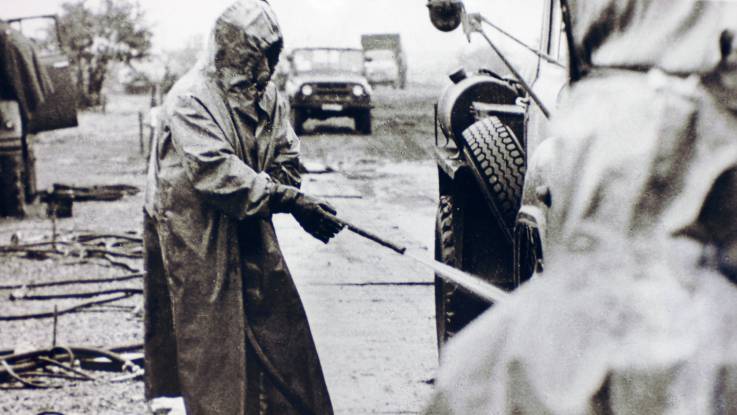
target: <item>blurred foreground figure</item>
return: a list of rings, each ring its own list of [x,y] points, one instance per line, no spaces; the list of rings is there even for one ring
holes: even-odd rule
[[[737,27],[737,3],[725,1],[659,0],[579,0],[571,2],[573,38],[582,76],[563,99],[553,126],[554,137],[543,143],[533,156],[525,189],[525,203],[539,204],[547,231],[545,238],[545,271],[515,293],[509,301],[494,307],[451,341],[445,352],[429,414],[704,414],[737,413],[737,288],[734,284],[737,267],[737,81],[733,32]],[[547,188],[551,198],[540,198]]]
[[[304,309],[280,250],[271,219],[273,213],[291,213],[307,232],[326,243],[342,228],[329,214],[332,208],[299,192],[298,162],[299,141],[288,122],[287,106],[270,80],[283,44],[276,18],[266,2],[259,0],[235,1],[216,21],[205,56],[170,92],[163,107],[161,129],[150,160],[146,209],[146,244],[148,276],[146,283],[146,361],[148,398],[183,395],[188,415],[217,414],[332,414],[332,407]]]

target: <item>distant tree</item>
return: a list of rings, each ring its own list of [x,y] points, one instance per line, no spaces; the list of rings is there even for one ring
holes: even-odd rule
[[[161,85],[162,92],[166,93],[180,77],[184,75],[187,71],[193,67],[197,59],[204,49],[204,38],[200,33],[187,38],[182,42],[182,46],[176,49],[171,49],[164,51],[163,56],[165,62],[165,73]]]
[[[78,0],[63,3],[60,18],[60,24],[66,46],[70,51],[70,57],[76,68],[76,75],[79,92],[79,102],[82,107],[101,105],[101,93],[107,74],[110,63],[116,61],[127,63],[145,57],[151,49],[151,40],[152,34],[144,19],[144,13],[137,2],[129,0],[102,0],[96,9],[89,8],[85,0]]]

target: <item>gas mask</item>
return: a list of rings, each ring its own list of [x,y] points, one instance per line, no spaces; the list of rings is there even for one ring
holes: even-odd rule
[[[243,29],[224,21],[219,21],[216,26],[215,33],[215,70],[216,80],[220,88],[233,100],[239,103],[241,108],[248,106],[254,107],[263,94],[275,70],[282,47],[283,42],[279,40],[262,51],[249,35]]]

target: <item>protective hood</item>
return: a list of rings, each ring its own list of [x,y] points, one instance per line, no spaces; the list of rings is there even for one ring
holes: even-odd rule
[[[721,60],[720,39],[725,29],[737,33],[737,2],[724,0],[571,0],[572,24],[578,54],[584,65],[599,67],[659,68],[669,73],[706,73],[715,68]]]
[[[225,92],[235,107],[257,119],[255,108],[273,73],[282,43],[282,34],[274,12],[265,0],[238,0],[229,7],[217,18],[211,31],[206,49],[198,64],[199,68]],[[275,54],[275,58],[269,57]]]

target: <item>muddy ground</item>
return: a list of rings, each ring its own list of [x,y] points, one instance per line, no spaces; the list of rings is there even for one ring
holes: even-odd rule
[[[280,215],[275,220],[282,247],[304,301],[337,414],[418,414],[431,389],[430,381],[436,364],[432,272],[421,266],[346,232],[326,246],[306,235],[291,217]],[[329,199],[345,218],[404,245],[420,255],[431,257],[437,183],[437,175],[432,158],[433,133],[432,106],[436,89],[415,87],[407,91],[377,90],[373,136],[354,135],[350,119],[307,123],[302,150],[306,165],[330,166],[335,172],[304,176],[305,191]],[[43,134],[36,143],[40,188],[59,182],[78,185],[127,184],[144,187],[145,161],[139,150],[137,111],[147,109],[146,97],[112,96],[106,113],[82,112],[79,128]],[[0,413],[31,414],[52,410],[66,414],[145,414],[142,380],[109,384],[109,375],[99,375],[104,379],[94,383],[69,383],[60,390],[0,390]],[[105,347],[142,342],[141,295],[108,307],[97,307],[58,318],[57,343]],[[110,268],[104,261],[94,260],[84,263],[73,257],[42,260],[0,256],[0,285],[58,280],[72,277],[89,278],[127,274],[125,270]],[[62,235],[72,232],[140,232],[142,193],[116,202],[88,202],[74,204],[74,218],[60,220],[55,226]],[[48,347],[52,341],[52,319],[0,323],[0,350]],[[51,237],[52,223],[41,215],[25,220],[0,220],[0,245],[8,244],[13,234],[27,242]],[[62,308],[78,301],[9,301],[9,291],[0,291],[0,314],[7,315]],[[142,286],[136,281],[94,286],[44,289],[44,293]]]

